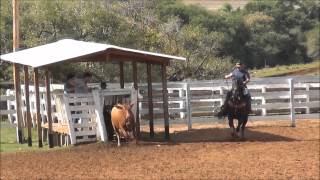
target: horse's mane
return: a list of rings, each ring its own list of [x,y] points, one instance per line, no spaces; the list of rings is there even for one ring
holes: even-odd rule
[[[232,93],[231,98],[232,96],[233,103],[239,102],[243,100],[244,96],[243,95],[244,86],[242,81],[238,79],[234,79],[233,81],[231,93]]]
[[[230,99],[229,99],[227,103],[228,109],[227,107],[228,111],[234,112],[232,113],[240,112],[241,114],[246,113],[246,108],[247,102],[243,94],[244,86],[241,80],[237,79],[234,79],[233,82],[232,86]]]

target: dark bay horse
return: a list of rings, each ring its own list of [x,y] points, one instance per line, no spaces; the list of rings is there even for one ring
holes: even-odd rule
[[[242,139],[244,139],[244,132],[248,119],[249,112],[248,107],[248,103],[250,103],[248,99],[249,98],[244,95],[244,86],[241,80],[234,79],[233,82],[231,91],[228,92],[225,103],[224,104],[221,108],[220,112],[217,113],[218,117],[227,116],[229,122],[229,126],[232,130],[231,135],[233,137],[239,137],[239,132],[241,128],[240,137]],[[234,119],[238,119],[238,123],[237,128],[235,128],[234,123]]]

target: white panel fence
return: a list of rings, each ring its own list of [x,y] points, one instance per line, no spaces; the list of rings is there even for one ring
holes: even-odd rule
[[[253,79],[248,85],[252,98],[252,105],[253,113],[248,117],[252,120],[292,119],[292,126],[295,126],[295,115],[298,118],[314,118],[319,119],[320,107],[320,98],[319,94],[320,86],[320,82],[319,77],[283,77],[279,78],[267,78]],[[100,120],[103,119],[102,109],[102,105],[106,100],[118,95],[130,95],[131,98],[137,96],[132,94],[132,83],[127,83],[124,90],[119,89],[119,84],[108,84],[108,90],[96,90],[92,93],[88,94],[64,96],[61,92],[63,85],[51,85],[51,89],[53,89],[52,98],[53,119],[54,123],[69,124],[67,134],[75,134],[71,139],[72,144],[88,141],[96,140],[97,136],[105,141],[106,135],[102,132],[103,127],[99,125]],[[213,112],[219,108],[224,101],[227,92],[231,87],[231,81],[217,80],[211,81],[200,81],[168,82],[168,98],[170,123],[186,123],[191,130],[193,122],[210,122],[218,119],[213,116]],[[153,83],[153,101],[154,123],[163,123],[162,94],[162,88],[160,83]],[[148,109],[147,84],[139,84],[139,117],[142,124],[148,124]],[[0,101],[7,101],[7,108],[0,110],[0,115],[8,114],[10,122],[15,123],[15,110],[14,91],[8,90],[6,95],[1,97]],[[46,123],[46,101],[45,90],[42,86],[40,89],[40,98],[42,122]],[[35,108],[34,87],[30,85],[30,105],[33,125],[36,125],[35,114]],[[22,109],[25,113],[25,98],[22,84]]]
[[[319,119],[320,105],[319,91],[320,89],[319,77],[300,77],[265,78],[253,79],[248,85],[252,98],[252,105],[253,113],[248,117],[252,120],[291,119],[293,127],[295,125],[295,115],[299,118],[314,118]],[[168,83],[169,99],[169,115],[171,123],[180,122],[188,123],[189,130],[192,126],[192,122],[205,122],[217,120],[213,115],[215,110],[218,110],[224,101],[226,94],[231,87],[231,80],[216,80],[212,81],[197,81],[175,82]],[[162,98],[161,93],[162,89],[161,84],[153,83],[153,89],[154,117],[162,120]],[[147,85],[139,85],[141,98],[139,102],[140,114],[143,123],[148,117]],[[162,123],[162,121],[157,122]]]
[[[119,89],[95,90],[91,93],[77,94],[72,94],[64,95],[61,89],[62,86],[57,85],[53,85],[54,89],[51,95],[52,111],[53,131],[67,138],[64,139],[61,137],[60,143],[65,145],[96,141],[99,137],[103,142],[107,140],[107,135],[103,113],[103,105],[112,105],[118,102],[126,103],[133,102],[136,107],[137,97],[137,92],[132,89]],[[17,123],[16,118],[14,91],[8,90],[6,96],[1,96],[1,101],[7,101],[8,110],[1,110],[1,114],[7,114],[10,122],[15,124]],[[47,116],[47,109],[45,91],[44,87],[39,87],[40,95],[40,103],[41,125],[44,129],[48,129]],[[30,85],[30,112],[34,128],[37,124],[36,115],[36,109],[34,93],[34,87]],[[21,93],[22,101],[23,123],[26,128],[26,106],[25,99],[24,88],[22,85],[22,95]]]

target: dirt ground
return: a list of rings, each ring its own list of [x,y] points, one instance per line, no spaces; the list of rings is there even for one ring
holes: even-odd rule
[[[163,134],[158,132],[153,140],[148,139],[148,134],[144,133],[142,141],[137,145],[133,143],[126,144],[119,148],[113,143],[109,144],[97,143],[83,145],[57,150],[35,152],[1,153],[1,179],[103,179],[186,179],[190,180],[199,179],[272,179],[278,180],[283,179],[320,179],[320,151],[319,134],[320,120],[298,120],[296,128],[292,128],[289,121],[249,122],[245,141],[239,141],[231,138],[226,123],[220,124],[193,125],[194,130],[187,132],[184,124],[171,127],[171,142],[162,142]],[[161,127],[155,129],[160,132]]]

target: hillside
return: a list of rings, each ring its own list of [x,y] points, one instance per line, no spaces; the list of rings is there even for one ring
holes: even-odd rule
[[[306,64],[294,64],[290,65],[278,66],[270,68],[266,68],[258,70],[252,70],[250,71],[252,76],[255,77],[269,77],[288,76],[299,76],[316,75],[320,75],[320,60],[317,60],[312,63]]]
[[[229,3],[233,8],[234,9],[241,8],[245,6],[249,1],[250,0],[182,0],[185,4],[190,5],[190,4],[197,5],[204,7],[209,10],[216,10],[220,8],[224,3]]]

